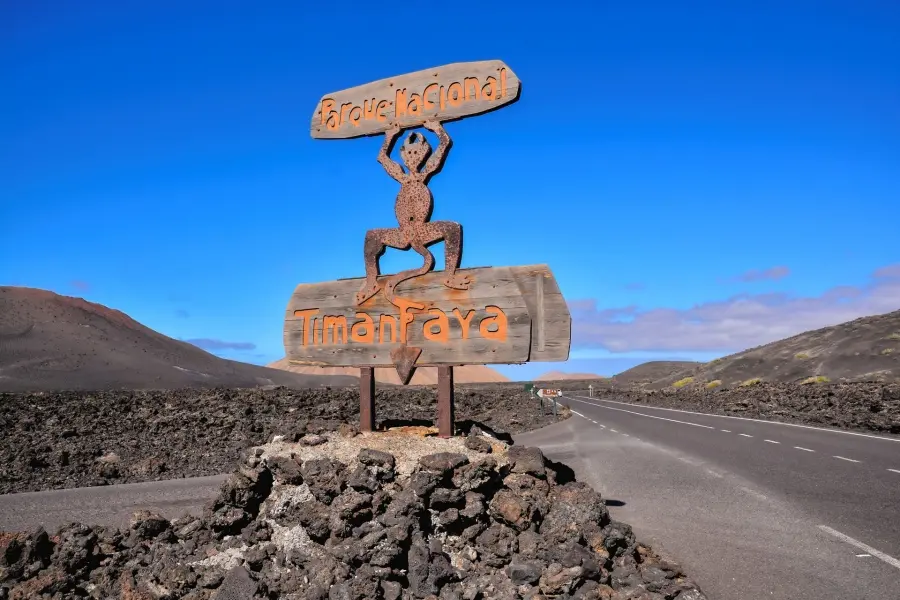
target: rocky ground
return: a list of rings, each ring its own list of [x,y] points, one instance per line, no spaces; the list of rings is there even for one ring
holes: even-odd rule
[[[294,439],[307,432],[318,433],[337,430],[342,423],[359,423],[358,389],[301,390],[278,388],[124,392],[0,394],[0,493],[8,493],[230,473],[242,449],[264,443],[278,433]],[[542,416],[541,406],[517,385],[501,389],[479,390],[459,389],[456,393],[457,428],[464,432],[475,422],[487,430],[511,434],[533,429],[556,421],[548,409]],[[377,390],[376,413],[379,426],[401,424],[431,424],[436,416],[436,391],[432,388],[389,388]],[[558,418],[567,418],[568,412],[562,411]]]
[[[49,598],[208,599],[256,598],[354,600],[432,599],[702,600],[705,596],[678,567],[637,542],[629,526],[611,520],[600,494],[574,478],[567,466],[547,461],[538,449],[512,446],[474,430],[468,438],[441,440],[407,431],[356,435],[346,428],[340,434],[304,435],[298,444],[280,440],[245,453],[241,464],[200,518],[188,517],[172,522],[148,513],[137,514],[129,531],[109,530],[72,523],[52,537],[41,529],[29,535],[0,535],[0,599]]]

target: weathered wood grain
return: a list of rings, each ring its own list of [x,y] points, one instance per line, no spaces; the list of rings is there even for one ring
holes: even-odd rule
[[[571,316],[564,298],[552,273],[547,264],[510,267],[530,314],[535,318],[540,312],[543,323],[543,348],[540,347],[537,335],[533,336],[529,362],[539,362],[543,361],[560,362],[568,360],[571,344]],[[543,309],[539,311],[536,280],[539,275],[542,279],[542,287]]]
[[[442,284],[443,272],[433,272],[404,282],[397,288],[395,298],[414,301],[423,308],[409,311],[414,317],[408,328],[407,344],[424,349],[415,366],[440,365],[524,363],[530,360],[561,361],[568,359],[571,330],[571,318],[564,300],[547,265],[533,265],[522,267],[500,267],[459,270],[470,277],[472,282],[468,290],[452,290]],[[400,310],[379,294],[357,307],[352,299],[364,280],[357,278],[314,284],[299,284],[292,295],[285,312],[284,343],[288,361],[297,364],[331,366],[392,366],[390,351],[401,344],[396,338],[388,338],[393,328],[385,326],[385,343],[379,343],[379,314],[394,315],[399,326]],[[486,309],[496,305],[507,317],[507,336],[503,341],[481,335],[480,322],[497,314]],[[423,324],[437,317],[434,308],[447,315],[445,340],[430,339],[425,336]],[[353,340],[353,324],[365,320],[358,313],[372,315],[375,342]],[[542,280],[544,345],[540,351],[533,334],[535,317],[539,314],[536,279]],[[325,327],[324,315],[346,318],[347,328]],[[317,308],[312,327],[308,323],[308,317],[298,317],[294,312]],[[454,312],[456,308],[463,317],[468,316],[467,338],[463,338],[463,328]],[[369,333],[359,328],[359,339]],[[433,324],[429,329],[437,332]]]
[[[314,139],[344,139],[379,134],[396,124],[403,128],[419,127],[427,120],[451,121],[491,111],[516,101],[520,96],[521,84],[517,76],[502,60],[491,60],[451,64],[388,78],[325,95],[316,106],[311,120],[310,133]]]

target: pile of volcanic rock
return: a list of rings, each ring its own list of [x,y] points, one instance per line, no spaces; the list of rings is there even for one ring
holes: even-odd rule
[[[567,467],[547,460],[537,448],[511,446],[477,435],[446,440],[423,436],[349,435],[327,434],[288,444],[280,441],[250,450],[201,517],[187,516],[172,522],[150,513],[137,513],[129,530],[112,530],[73,523],[52,537],[42,530],[29,535],[0,534],[0,599],[26,598],[231,599],[269,598],[351,600],[386,599],[569,599],[696,600],[706,598],[679,568],[637,543],[629,526],[612,520],[598,492],[574,479]],[[397,448],[396,455],[378,448]]]

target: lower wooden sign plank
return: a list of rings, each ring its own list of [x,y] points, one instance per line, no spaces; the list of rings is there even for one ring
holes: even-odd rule
[[[530,267],[500,267],[459,270],[470,277],[471,283],[468,290],[454,290],[443,285],[444,272],[432,272],[404,282],[397,288],[393,304],[380,293],[359,306],[355,305],[355,295],[362,283],[362,278],[298,285],[288,304],[285,315],[284,341],[287,359],[294,364],[340,366],[391,366],[391,349],[404,344],[423,349],[415,365],[524,363],[530,360],[565,360],[569,353],[571,322],[568,310],[549,269],[544,264]],[[527,285],[535,276],[546,277],[543,293],[543,350],[535,351],[534,331],[537,308],[533,285]],[[389,275],[378,279],[384,283]]]

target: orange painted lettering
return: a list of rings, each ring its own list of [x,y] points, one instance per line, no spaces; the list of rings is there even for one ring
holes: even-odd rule
[[[442,86],[441,85],[439,92],[440,109],[444,111],[446,104],[446,89]]]
[[[376,99],[372,97],[371,101],[368,99],[364,99],[363,104],[363,114],[365,120],[370,120],[375,118]]]
[[[354,323],[351,329],[351,341],[359,343],[374,343],[375,335],[375,330],[372,318],[367,313],[357,312],[356,315],[357,318],[361,318],[364,320]]]
[[[423,92],[424,111],[432,110],[435,105],[435,103],[429,100],[429,91],[433,89],[437,91],[439,87],[438,84],[433,83],[426,86]]]
[[[464,100],[478,100],[480,96],[479,91],[479,82],[477,78],[469,77],[464,78]]]
[[[491,76],[486,79],[486,83],[482,89],[482,97],[488,100],[498,100],[498,92],[497,79]],[[487,89],[490,88],[490,91]]]
[[[306,346],[310,344],[310,337],[309,333],[312,326],[312,315],[318,314],[319,310],[317,309],[309,309],[305,310],[294,310],[294,317],[300,319],[303,330],[303,345]]]
[[[401,298],[395,296],[394,302],[400,310],[400,343],[406,343],[407,339],[407,328],[408,324],[412,323],[414,319],[414,315],[408,311],[412,310],[420,310],[424,309],[424,304]]]
[[[457,106],[461,105],[463,92],[462,86],[459,82],[453,82],[449,87],[447,93],[448,100],[451,106]]]
[[[353,126],[358,127],[359,123],[363,116],[363,110],[358,106],[353,106],[349,112],[349,118],[350,122]]]
[[[386,119],[385,109],[389,108],[391,104],[389,101],[384,100],[380,100],[377,105],[376,110],[376,119],[381,122],[385,121]]]
[[[486,313],[497,315],[483,318],[480,323],[479,328],[480,333],[483,338],[501,341],[506,341],[507,335],[508,324],[506,315],[499,307],[490,305],[485,308]],[[497,328],[492,331],[488,328],[495,325]]]
[[[423,325],[423,334],[426,339],[433,341],[445,343],[449,341],[449,321],[446,314],[442,310],[433,308],[428,311],[436,317],[426,321]],[[434,327],[438,327],[436,331],[433,330]]]
[[[422,114],[424,102],[422,97],[416,93],[411,94],[408,109],[409,114],[418,116]]]
[[[311,336],[311,345],[317,345],[316,334],[316,323],[317,319],[311,318],[309,321]]]
[[[347,119],[347,114],[352,107],[353,107],[353,103],[345,103],[341,105],[339,123],[341,126]]]
[[[501,68],[500,75],[500,94],[499,98],[502,98],[506,96],[507,84],[507,75],[506,68]]]
[[[458,308],[454,308],[453,313],[460,325],[462,334],[462,339],[468,339],[470,322],[476,311],[469,309],[464,317]]]
[[[405,88],[401,89],[398,88],[396,91],[395,100],[395,117],[400,117],[406,115],[408,104]]]
[[[386,325],[390,325],[391,336],[388,342],[396,342],[397,324],[397,320],[393,315],[381,314],[379,320],[379,343],[385,343],[385,333]]]
[[[330,327],[332,330],[332,343],[337,344],[342,343],[347,344],[347,328],[348,326],[346,317],[342,316],[325,316],[324,319],[322,338],[323,338],[323,344],[327,342],[328,335],[327,331]],[[339,342],[339,334],[342,334],[343,341]]]
[[[335,101],[332,99],[322,99],[321,116],[321,124],[325,124],[334,111]]]

